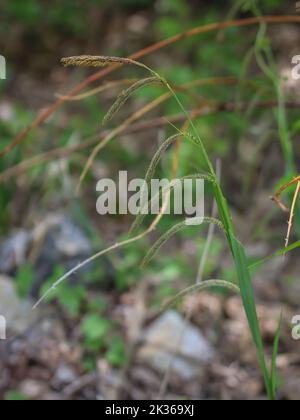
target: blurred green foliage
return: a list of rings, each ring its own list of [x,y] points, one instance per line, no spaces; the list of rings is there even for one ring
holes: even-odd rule
[[[4,400],[7,401],[26,401],[29,399],[25,395],[17,391],[12,390],[5,393]]]
[[[15,0],[9,0],[2,3],[1,8],[2,22],[0,32],[4,32],[9,28],[11,24],[22,24],[26,27],[26,31],[33,30],[41,25],[58,30],[63,33],[85,39],[89,33],[89,19],[93,10],[98,10],[116,12],[129,12],[148,9],[154,9],[156,4],[161,4],[163,10],[176,13],[185,13],[190,9],[182,0],[166,0],[157,2],[152,0],[119,0],[115,1],[105,0],[92,0],[88,2],[84,2],[81,0],[55,0],[50,2],[45,0],[29,0],[25,1]]]
[[[15,279],[16,283],[16,289],[19,297],[24,298],[28,296],[33,285],[34,281],[34,273],[33,269],[30,265],[26,264],[27,265],[22,265],[17,271]]]

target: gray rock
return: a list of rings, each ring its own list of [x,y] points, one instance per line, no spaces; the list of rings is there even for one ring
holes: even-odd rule
[[[23,334],[36,320],[38,315],[38,311],[32,311],[32,302],[25,300],[20,300],[17,296],[13,281],[9,277],[0,276],[0,315],[5,317],[6,321],[7,332],[6,336],[8,339],[18,334]]]
[[[19,267],[25,264],[30,256],[30,263],[34,269],[35,278],[33,284],[31,295],[36,298],[39,293],[40,286],[52,276],[55,267],[61,266],[68,270],[74,267],[80,262],[90,256],[92,252],[92,247],[87,237],[81,229],[67,217],[62,215],[51,215],[48,216],[31,231],[20,230],[11,236],[0,245],[0,273],[14,277]],[[76,276],[72,278],[76,280]]]
[[[73,258],[87,255],[91,253],[91,246],[88,239],[79,227],[77,226],[67,218],[63,216],[51,216],[44,222],[47,235],[53,239],[54,246],[57,251],[61,256],[65,256],[67,258]]]
[[[282,296],[278,284],[281,280],[284,275],[285,268],[286,264],[286,260],[281,256],[276,258],[275,258],[261,266],[258,271],[254,274],[253,279],[253,283],[255,290],[256,294],[262,298],[272,301],[281,300]],[[264,254],[267,255],[271,254],[270,251]]]
[[[295,276],[290,279],[284,279],[281,284],[283,292],[284,297],[287,302],[292,305],[299,308],[300,296],[300,279]]]
[[[53,381],[54,383],[58,383],[60,385],[64,385],[69,384],[75,381],[77,376],[76,377],[76,373],[72,367],[64,363],[61,363],[56,372]]]
[[[43,382],[35,380],[29,379],[27,379],[20,383],[19,388],[20,393],[27,397],[29,399],[35,400],[36,399],[41,399],[47,391],[47,384]]]
[[[58,266],[62,266],[67,270],[74,268],[79,263],[91,255],[92,249],[88,239],[78,226],[75,225],[71,220],[64,216],[50,216],[33,231],[33,236],[38,238],[42,231],[43,236],[42,245],[35,264],[36,283],[32,291],[33,296],[38,295],[38,291],[43,282],[51,277],[53,273],[53,269]],[[77,281],[77,275],[73,275],[72,281]],[[91,269],[88,266],[86,270]]]
[[[20,230],[9,237],[0,247],[0,272],[3,274],[9,274],[13,272],[16,268],[25,263],[26,260],[26,256],[31,239],[30,233],[24,230]]]
[[[26,262],[27,256],[31,249],[40,244],[40,247],[35,252],[37,256],[46,255],[47,259],[57,263],[66,260],[83,257],[91,254],[91,246],[87,237],[80,228],[65,216],[55,215],[49,215],[44,221],[39,224],[31,231],[20,230],[13,234],[0,245],[0,272],[4,274],[11,274],[11,272]]]
[[[211,361],[214,355],[214,350],[210,344],[198,329],[185,321],[181,315],[175,311],[170,310],[157,319],[145,332],[142,338],[145,343],[141,348],[139,352],[139,358],[144,362],[153,368],[161,372],[165,372],[170,368],[179,377],[184,380],[190,380],[197,376],[201,371],[201,367]],[[172,364],[169,363],[177,348],[177,353],[174,358]]]

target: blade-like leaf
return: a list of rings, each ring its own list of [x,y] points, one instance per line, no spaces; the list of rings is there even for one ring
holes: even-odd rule
[[[273,400],[275,397],[272,391],[271,382],[265,358],[263,341],[259,324],[255,301],[254,293],[250,275],[247,265],[247,260],[244,249],[240,242],[230,233],[234,259],[236,267],[243,304],[250,328],[258,353],[259,360],[265,383],[269,398]]]
[[[300,240],[292,244],[286,248],[283,248],[270,256],[269,256],[254,263],[249,266],[249,269],[252,270],[264,264],[277,257],[282,256],[300,247]]]

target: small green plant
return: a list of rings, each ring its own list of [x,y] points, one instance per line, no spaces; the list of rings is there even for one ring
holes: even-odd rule
[[[117,367],[121,367],[125,365],[128,361],[128,356],[124,340],[119,337],[113,336],[115,337],[112,337],[109,344],[108,345],[108,349],[105,355],[105,357],[108,363],[113,366]]]
[[[104,356],[109,364],[116,367],[120,367],[126,364],[127,360],[127,355],[125,343],[123,339],[115,334],[113,323],[104,316],[94,311],[86,315],[81,324],[81,330],[84,341],[84,349],[92,356],[97,356],[100,350],[104,352]]]
[[[65,283],[62,287],[56,290],[49,298],[52,301],[57,300],[60,305],[67,311],[68,315],[72,318],[76,318],[80,315],[82,306],[84,301],[86,297],[86,292],[84,286],[80,285],[72,284],[72,285]],[[57,277],[62,276],[65,271],[63,267],[58,266],[54,268],[54,272],[50,279],[48,279],[42,287],[40,293],[42,294]]]
[[[83,366],[88,370],[94,369],[96,357],[101,353],[106,360],[113,366],[120,367],[126,364],[127,359],[126,346],[124,341],[116,332],[116,326],[109,318],[106,313],[107,309],[107,303],[104,297],[96,296],[97,297],[90,296],[86,291],[86,287],[80,285],[64,283],[49,297],[49,301],[56,301],[69,317],[76,322],[80,320],[80,329],[82,337],[83,347],[85,354],[83,360]],[[24,290],[28,278],[32,279],[30,267],[24,267],[20,272],[18,278],[18,282],[21,286],[21,290]],[[52,277],[45,283],[41,289],[41,295],[52,285],[54,281],[64,273],[64,269],[58,266],[55,269]],[[90,273],[86,277],[94,282],[94,276],[96,276],[99,283],[99,273],[97,269],[95,273]],[[26,280],[23,285],[24,278]]]
[[[97,314],[93,313],[86,316],[81,325],[81,330],[85,340],[85,347],[90,350],[95,352],[101,350],[105,345],[105,341],[108,334],[111,330],[112,325],[109,320]]]
[[[23,394],[17,391],[13,390],[6,392],[4,396],[4,400],[9,401],[25,401],[29,400],[29,398]]]
[[[34,272],[31,266],[29,265],[22,265],[18,270],[16,276],[16,287],[17,293],[21,299],[22,298],[27,297],[33,285],[35,277]]]

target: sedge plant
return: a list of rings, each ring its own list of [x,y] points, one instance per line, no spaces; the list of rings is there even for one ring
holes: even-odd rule
[[[270,400],[276,400],[276,361],[280,332],[280,321],[274,342],[274,347],[271,366],[268,366],[262,335],[259,322],[251,276],[251,267],[249,267],[244,246],[238,239],[228,204],[217,176],[202,139],[192,119],[182,103],[179,97],[167,80],[156,72],[144,64],[127,58],[109,57],[80,56],[62,59],[62,63],[66,66],[83,66],[102,67],[112,64],[132,65],[137,66],[150,73],[150,77],[139,80],[121,93],[105,117],[103,123],[109,122],[136,90],[153,83],[162,84],[177,103],[180,109],[186,117],[188,129],[184,131],[174,126],[175,134],[162,145],[154,157],[147,173],[147,180],[150,180],[162,155],[179,135],[186,141],[191,142],[201,155],[205,165],[204,173],[193,176],[204,178],[212,184],[213,194],[217,204],[219,216],[219,220],[207,217],[203,222],[215,224],[224,231],[232,256],[236,271],[236,281],[231,282],[219,280],[209,280],[179,293],[177,297],[181,297],[188,293],[199,291],[209,287],[217,287],[228,288],[232,291],[240,294],[257,354],[261,371],[264,381],[267,395]],[[55,289],[66,279],[76,271],[93,260],[100,257],[106,253],[126,245],[136,242],[155,229],[160,218],[163,214],[163,210],[160,214],[146,231],[135,236],[131,236],[125,241],[114,245],[107,249],[96,254],[67,273],[56,282],[37,303],[35,307],[45,299],[51,291]],[[174,234],[186,226],[182,223],[171,228],[151,249],[145,259],[144,264],[149,262],[164,243]],[[101,148],[99,144],[94,150],[81,176],[81,183]],[[139,228],[142,222],[140,214],[131,231],[131,235]]]

